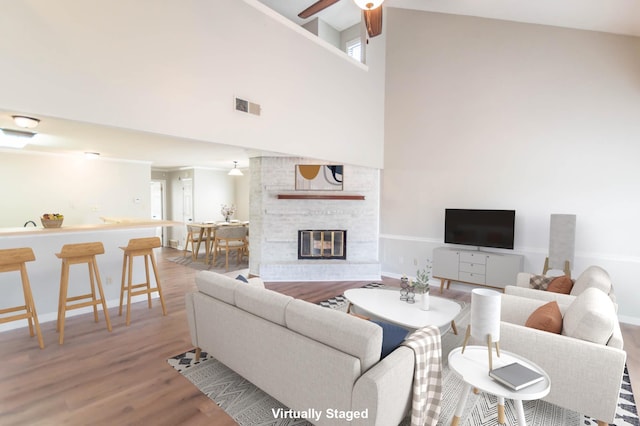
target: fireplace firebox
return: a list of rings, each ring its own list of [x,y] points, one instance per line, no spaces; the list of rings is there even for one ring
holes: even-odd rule
[[[298,259],[346,259],[346,230],[298,230]]]

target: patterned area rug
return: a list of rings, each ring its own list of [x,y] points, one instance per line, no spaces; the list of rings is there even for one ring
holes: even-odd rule
[[[169,359],[168,363],[214,401],[241,426],[269,425],[274,426],[294,426],[311,425],[305,419],[286,419],[276,418],[275,413],[278,408],[289,409],[274,399],[218,361],[207,353],[202,352],[200,361],[196,362],[193,350]],[[540,426],[596,426],[597,422],[593,419],[542,401],[527,401],[523,403],[527,425]],[[497,397],[483,393],[477,394],[470,393],[460,423],[466,426],[497,426]],[[439,426],[450,425],[464,383],[444,364],[443,369],[443,398]],[[615,426],[640,426],[639,420],[628,373],[625,367],[616,417]],[[449,332],[442,335],[443,358],[446,362],[448,352],[462,344],[463,332],[458,335]],[[320,303],[320,305],[345,311],[347,303],[343,295]],[[507,424],[517,424],[516,409],[508,399],[505,406]],[[456,319],[458,330],[464,330],[468,324],[469,310],[465,307]],[[383,284],[373,283],[367,286],[378,289]],[[400,426],[407,426],[411,423],[406,418]]]
[[[226,273],[225,264],[225,259],[224,255],[218,256],[214,265],[211,261],[208,264],[204,262],[205,258],[205,254],[202,252],[194,262],[189,251],[186,256],[179,256],[168,259],[171,261],[197,270],[208,270],[220,273]],[[235,252],[229,256],[229,271],[231,271],[248,268],[248,261],[246,257],[238,264]]]

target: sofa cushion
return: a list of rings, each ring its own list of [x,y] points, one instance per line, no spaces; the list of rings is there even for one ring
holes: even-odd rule
[[[576,280],[570,294],[575,295],[579,295],[588,288],[593,287],[600,289],[606,294],[610,294],[612,286],[611,280],[607,271],[600,267],[595,265],[592,265],[587,268]]]
[[[196,274],[195,279],[196,285],[199,291],[229,304],[235,304],[235,290],[239,283],[240,282],[233,278],[209,271],[201,271]]]
[[[236,306],[248,312],[272,322],[286,327],[285,314],[286,307],[293,299],[292,297],[270,290],[239,283],[241,284],[237,284],[235,295]]]
[[[602,290],[592,287],[587,289],[580,293],[576,298],[569,306],[566,311],[563,318],[563,327],[562,334],[568,336],[601,344],[607,344],[607,343],[613,332],[617,319],[614,305],[611,299]]]
[[[528,327],[559,334],[562,332],[563,318],[558,304],[556,301],[552,301],[543,305],[535,310],[528,318],[524,325]]]
[[[383,321],[372,320],[372,322],[380,326],[383,332],[381,358],[384,358],[396,349],[405,339],[409,331],[395,324],[391,324]]]
[[[565,275],[556,277],[548,284],[547,291],[558,293],[566,294],[570,294],[572,288],[574,284],[570,277]]]
[[[382,329],[377,325],[373,323],[342,312],[312,304],[306,301],[295,299],[287,306],[286,315],[286,322],[289,329],[360,359],[362,373],[380,360],[382,344]]]

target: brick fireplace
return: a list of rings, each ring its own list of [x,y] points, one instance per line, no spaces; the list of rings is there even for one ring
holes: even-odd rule
[[[318,160],[290,157],[255,157],[250,159],[250,250],[249,265],[250,273],[260,276],[266,281],[315,281],[380,280],[379,243],[379,204],[380,182],[379,170],[344,164],[344,183],[342,191],[295,191],[295,165],[300,164],[319,164]],[[310,231],[326,234],[308,234],[311,238],[303,253],[322,253],[327,256],[299,257],[299,231]],[[343,231],[341,242],[339,236],[328,237],[327,231]],[[340,240],[343,249],[338,249],[336,244]],[[330,194],[337,197],[325,197]]]

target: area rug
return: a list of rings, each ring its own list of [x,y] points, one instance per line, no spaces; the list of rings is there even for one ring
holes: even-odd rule
[[[190,251],[186,256],[180,256],[169,258],[170,261],[198,270],[207,270],[220,273],[226,273],[225,263],[225,259],[224,255],[217,257],[215,264],[213,264],[211,260],[208,264],[204,262],[205,254],[201,252],[196,261],[193,261]],[[246,256],[238,265],[235,254],[231,254],[229,260],[229,271],[231,271],[248,268],[248,262]]]
[[[196,386],[202,392],[215,402],[241,426],[269,425],[278,426],[304,426],[312,424],[303,419],[287,419],[277,418],[278,409],[288,410],[288,408],[205,352],[201,352],[201,361],[195,362],[195,350],[168,359],[168,363]],[[596,426],[597,422],[593,419],[542,401],[527,401],[523,403],[528,426]],[[494,396],[483,393],[477,394],[470,393],[459,425],[474,426],[497,426],[497,400]],[[438,425],[449,425],[454,414],[459,395],[462,391],[464,384],[446,365],[443,369],[443,399],[440,418]],[[639,426],[635,402],[631,390],[628,373],[625,368],[615,426]],[[510,400],[505,400],[506,424],[517,424],[515,408]],[[409,419],[405,419],[400,426],[409,426]]]

